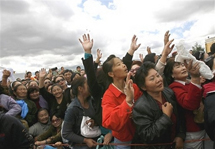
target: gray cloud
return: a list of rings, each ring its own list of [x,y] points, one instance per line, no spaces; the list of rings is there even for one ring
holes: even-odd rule
[[[26,13],[28,11],[29,5],[27,2],[20,0],[1,0],[0,3],[0,7],[1,13],[7,13],[17,15]]]
[[[198,14],[206,13],[212,11],[214,11],[215,1],[213,0],[199,0],[194,2],[192,1],[173,1],[173,5],[172,3],[171,7],[165,8],[164,6],[163,10],[165,11],[160,11],[155,13],[155,17],[157,18],[159,22],[163,22],[178,21],[187,19],[195,14],[195,15]]]

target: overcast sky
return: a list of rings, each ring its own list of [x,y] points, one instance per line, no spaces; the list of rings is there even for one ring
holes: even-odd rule
[[[174,43],[177,44],[180,40],[184,39],[188,50],[197,42],[204,47],[205,39],[209,37],[215,37],[215,0],[0,0],[0,67],[13,68],[17,73],[21,72],[30,71],[34,72],[43,68],[61,67],[74,68],[78,65],[82,66],[81,58],[84,56],[82,47],[78,40],[84,33],[89,33],[94,40],[93,54],[96,58],[96,49],[98,48],[103,52],[102,62],[106,59],[109,54],[114,54],[122,58],[129,48],[132,36],[135,34],[138,38],[138,43],[141,43],[141,46],[135,54],[133,59],[139,59],[139,53],[146,54],[146,47],[150,46],[153,52],[160,54],[163,48],[163,38],[165,31],[170,30],[171,38],[175,39]]]

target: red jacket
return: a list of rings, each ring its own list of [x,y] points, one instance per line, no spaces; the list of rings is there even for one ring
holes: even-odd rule
[[[127,141],[131,141],[133,138],[135,131],[135,127],[133,122],[131,118],[131,115],[133,107],[129,107],[129,106],[126,102],[126,95],[119,90],[112,84],[110,84],[109,87],[103,95],[102,104],[103,111],[102,112],[102,123],[103,127],[107,128],[111,130],[112,130],[112,135],[119,140],[124,142]],[[136,101],[142,94],[142,93],[139,89],[136,84],[133,84],[134,90],[134,101]]]
[[[194,122],[194,117],[193,110],[195,110],[199,108],[201,100],[202,100],[202,89],[191,83],[185,85],[181,83],[177,82],[173,82],[169,87],[174,91],[176,98],[177,101],[180,106],[185,109],[185,113],[186,125],[187,132],[196,132],[201,130],[199,126]]]

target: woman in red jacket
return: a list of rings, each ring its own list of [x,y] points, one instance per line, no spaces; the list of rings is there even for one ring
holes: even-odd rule
[[[200,103],[202,99],[202,89],[200,81],[200,76],[199,69],[200,67],[198,63],[193,64],[192,61],[189,64],[176,62],[175,63],[174,58],[170,58],[167,62],[166,66],[164,70],[164,74],[169,85],[169,86],[174,92],[176,96],[176,99],[178,103],[184,110],[186,122],[186,140],[194,140],[203,139],[205,134],[205,130],[202,129],[194,120],[194,116],[195,116],[193,111],[199,108],[200,108]],[[184,148],[192,148],[199,149],[203,148],[202,144],[202,140],[197,142],[187,143],[184,144]],[[191,78],[189,81],[187,81],[188,73],[190,74]]]
[[[102,103],[102,123],[103,127],[107,128],[111,130],[112,130],[112,134],[114,137],[114,143],[119,143],[130,144],[132,139],[134,135],[135,129],[131,116],[133,106],[133,102],[140,97],[142,93],[139,89],[135,83],[134,85],[131,79],[130,80],[131,73],[128,73],[128,70],[126,66],[122,61],[122,60],[117,57],[114,55],[110,55],[107,59],[103,64],[103,68],[102,66],[104,72],[108,78],[109,82],[111,83],[106,91],[103,96]],[[140,45],[136,45],[137,40],[136,36],[133,36],[131,45],[130,50],[134,52],[134,51],[138,49]],[[125,148],[130,148],[130,146],[117,146],[118,149],[120,147]],[[125,81],[126,78],[126,83]]]

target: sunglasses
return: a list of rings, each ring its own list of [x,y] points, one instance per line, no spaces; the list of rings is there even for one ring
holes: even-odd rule
[[[64,79],[59,79],[61,80],[57,80],[56,83],[58,83],[62,81],[64,81]]]
[[[61,121],[60,120],[62,119],[58,118],[55,120],[50,121],[53,123],[57,123]]]
[[[52,81],[48,81],[44,82],[44,84],[52,83],[50,82]]]

